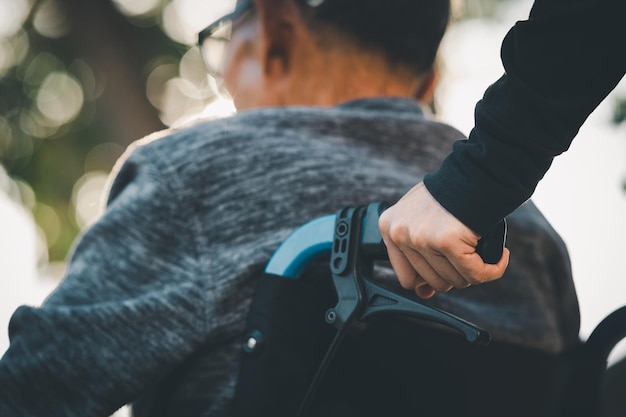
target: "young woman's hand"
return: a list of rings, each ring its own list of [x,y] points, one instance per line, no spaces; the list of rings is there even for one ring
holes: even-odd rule
[[[464,288],[497,279],[503,275],[509,260],[509,251],[505,247],[501,260],[496,264],[486,264],[475,250],[480,237],[447,211],[433,198],[424,185],[420,183],[412,189],[399,201],[382,214],[379,223],[381,234],[386,245],[391,263],[401,285],[407,289],[414,289],[421,298],[429,298],[436,292],[446,292],[453,288]]]

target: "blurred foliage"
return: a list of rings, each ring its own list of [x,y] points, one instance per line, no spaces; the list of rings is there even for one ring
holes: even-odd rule
[[[451,0],[453,20],[466,19],[492,17],[496,14],[497,8],[499,4],[509,0]]]
[[[185,114],[168,115],[162,107],[165,95],[173,93],[167,82],[179,76],[181,60],[190,49],[190,45],[172,40],[163,27],[163,12],[173,1],[31,0],[0,0],[0,163],[18,186],[14,196],[31,210],[47,241],[49,261],[63,260],[80,229],[89,224],[89,213],[81,215],[77,210],[98,211],[92,206],[100,204],[93,195],[100,194],[104,182],[92,180],[108,173],[127,145],[136,139],[170,124]],[[193,79],[186,88],[204,91],[200,98],[190,97],[204,105],[212,97],[201,84],[207,80],[198,58],[192,56],[196,70],[187,70]],[[96,193],[79,189],[87,184],[99,188]],[[185,108],[185,103],[177,103],[173,108]]]
[[[626,122],[626,98],[621,98],[616,101],[615,109],[613,117],[613,122],[616,124],[620,124]]]

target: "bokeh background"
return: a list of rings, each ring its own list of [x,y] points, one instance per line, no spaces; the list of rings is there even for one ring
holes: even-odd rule
[[[78,234],[98,218],[103,209],[102,197],[112,165],[132,141],[157,130],[192,122],[196,118],[222,115],[232,111],[232,104],[215,95],[195,44],[196,33],[224,13],[225,0],[0,0],[0,354],[8,345],[7,326],[11,312],[20,304],[39,304],[62,278],[66,258]],[[626,198],[623,185],[626,171],[626,86],[624,81],[582,128],[570,151],[557,159],[533,198],[565,240],[570,249],[583,317],[581,332],[583,339],[607,313],[626,303],[626,271],[623,265],[626,233]],[[487,86],[503,73],[498,51],[503,37],[514,22],[526,18],[533,2],[528,0],[454,0],[454,22],[442,45],[440,85],[436,100],[437,117],[468,133],[473,124],[473,107]]]

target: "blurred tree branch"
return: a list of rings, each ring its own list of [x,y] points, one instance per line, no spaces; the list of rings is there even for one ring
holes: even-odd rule
[[[27,55],[11,69],[0,76],[0,162],[11,176],[22,180],[32,187],[37,200],[31,208],[39,225],[48,237],[49,258],[53,261],[64,259],[79,230],[71,202],[72,192],[78,179],[88,171],[84,161],[91,150],[102,143],[119,143],[119,152],[111,157],[109,166],[99,168],[107,171],[123,148],[138,138],[165,127],[146,95],[146,80],[151,63],[165,55],[178,61],[188,48],[171,41],[154,21],[146,27],[136,26],[117,10],[111,0],[49,0],[34,2],[21,31],[12,40],[26,38]],[[84,102],[76,118],[55,128],[46,127],[37,102],[44,78],[57,71],[65,72],[81,82],[84,93]],[[37,9],[52,2],[63,16],[67,30],[59,37],[43,36],[36,28]],[[37,131],[37,122],[44,131],[40,136],[24,126],[30,126]],[[91,74],[93,88],[85,84],[85,72]],[[57,232],[52,238],[47,232],[51,223]],[[50,220],[51,209],[55,218]],[[44,210],[37,209],[43,204]]]
[[[73,56],[82,57],[96,72],[96,77],[106,84],[100,101],[102,106],[99,110],[100,116],[109,120],[112,136],[110,140],[125,145],[147,134],[164,127],[155,108],[148,101],[145,89],[145,68],[159,53],[163,53],[165,44],[171,43],[157,26],[150,29],[140,28],[132,24],[116,10],[110,1],[94,0],[64,0],[71,27],[69,35],[64,41]]]

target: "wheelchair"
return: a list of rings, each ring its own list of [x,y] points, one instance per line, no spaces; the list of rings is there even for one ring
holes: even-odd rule
[[[608,356],[616,344],[626,336],[626,307],[617,310],[602,321],[586,341],[565,352],[554,354],[504,343],[491,342],[488,331],[451,314],[428,306],[382,286],[373,279],[376,263],[389,260],[378,228],[378,217],[388,206],[377,201],[366,206],[344,208],[335,214],[314,219],[297,230],[281,244],[267,264],[251,306],[242,349],[241,362],[232,416],[341,417],[395,416],[488,417],[493,416],[602,417],[602,388]],[[500,258],[506,234],[505,221],[492,234],[481,239],[478,250],[485,262],[494,263]]]

